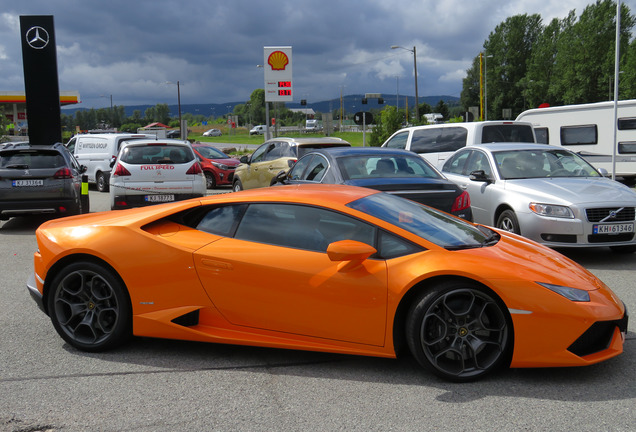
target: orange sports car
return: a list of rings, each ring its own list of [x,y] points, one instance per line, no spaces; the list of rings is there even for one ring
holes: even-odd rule
[[[27,281],[28,290],[67,343],[83,351],[101,351],[122,344],[132,336],[140,336],[365,355],[393,358],[405,346],[424,367],[447,379],[457,381],[475,380],[500,367],[584,366],[603,361],[622,353],[628,318],[625,306],[603,282],[563,255],[517,235],[468,222],[423,205],[371,189],[337,185],[304,185],[257,189],[135,209],[70,217],[46,222],[36,230],[38,249],[34,256],[35,273]]]

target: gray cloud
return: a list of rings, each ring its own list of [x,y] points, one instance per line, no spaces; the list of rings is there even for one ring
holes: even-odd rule
[[[383,1],[324,0],[320,2],[281,0],[235,0],[231,2],[196,0],[181,2],[170,0],[139,1],[57,0],[32,0],[25,4],[11,2],[0,16],[0,91],[20,91],[24,90],[19,29],[19,15],[53,15],[55,22],[60,90],[78,90],[85,107],[109,106],[111,94],[116,105],[176,103],[175,86],[164,83],[180,81],[182,103],[216,103],[246,101],[254,89],[263,87],[263,71],[255,66],[263,63],[263,46],[293,46],[294,91],[297,99],[318,101],[344,94],[372,92],[394,93],[398,84],[400,93],[414,95],[413,55],[405,50],[390,50],[391,44],[417,48],[419,95],[459,95],[465,72],[496,25],[515,13],[540,14],[546,24],[554,17],[563,18],[574,8],[579,14],[590,1],[560,0],[483,0],[478,2],[417,0]],[[623,1],[636,13],[636,0]]]

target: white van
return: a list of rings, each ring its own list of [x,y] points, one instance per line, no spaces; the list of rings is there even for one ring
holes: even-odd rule
[[[570,150],[576,152],[597,168],[602,168],[611,174],[613,169],[612,156],[614,149],[614,101],[532,109],[522,112],[516,120],[529,122],[533,125],[538,142],[541,143],[566,147]],[[616,177],[621,177],[625,183],[632,184],[636,183],[636,100],[626,100],[617,102],[617,123],[616,138],[618,143],[615,156],[616,172]]]
[[[468,145],[497,142],[514,142],[535,143],[536,141],[532,125],[526,122],[504,121],[484,121],[482,122],[452,123],[418,126],[409,127],[399,130],[389,137],[382,147],[406,149],[417,153],[440,170],[447,158],[457,150]]]
[[[112,160],[116,157],[123,142],[130,140],[149,138],[156,138],[152,135],[123,133],[99,133],[95,134],[80,134],[73,137],[66,145],[69,151],[73,154],[79,163],[86,166],[89,183],[95,184],[97,188],[100,192],[107,192],[108,188],[111,169],[110,164]]]

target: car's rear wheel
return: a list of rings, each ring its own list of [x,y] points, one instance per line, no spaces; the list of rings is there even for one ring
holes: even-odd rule
[[[215,179],[214,174],[210,173],[211,172],[207,172],[205,173],[206,183],[206,188],[209,189],[213,189],[216,187],[216,183]]]
[[[513,347],[513,338],[511,320],[503,302],[494,295],[477,285],[469,282],[455,281],[440,284],[422,294],[413,304],[407,317],[406,338],[411,351],[420,364],[443,378],[459,382],[475,380],[484,376],[500,367],[509,365]]]
[[[104,173],[99,171],[96,175],[96,187],[99,192],[108,192],[109,190],[109,186],[107,180],[106,182],[106,177]]]
[[[243,186],[241,181],[239,180],[241,179],[235,179],[233,183],[233,191],[236,192],[243,190]]]
[[[118,277],[110,270],[101,265],[91,262],[81,261],[69,265],[60,271],[51,283],[48,299],[48,312],[55,329],[64,340],[74,347],[84,351],[96,352],[112,348],[126,342],[131,336],[131,321],[132,313],[129,297],[124,285]]]
[[[517,234],[521,234],[519,223],[514,211],[510,210],[504,210],[498,218],[496,226],[501,229],[510,232]]]

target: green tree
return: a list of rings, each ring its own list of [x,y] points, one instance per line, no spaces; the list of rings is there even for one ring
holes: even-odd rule
[[[608,89],[614,74],[616,18],[616,3],[610,0],[599,0],[595,3],[588,5],[582,13],[578,21],[562,34],[558,40],[555,60],[554,75],[560,79],[553,83],[554,91],[563,95],[563,103],[568,104],[596,102],[608,99]],[[634,25],[634,19],[626,5],[621,6],[621,52],[626,52],[631,34],[631,29]]]
[[[442,100],[440,100],[435,107],[434,112],[439,113],[440,113],[446,121],[449,117],[449,110],[447,104]]]
[[[370,146],[381,146],[384,141],[397,130],[400,129],[403,118],[402,114],[399,113],[395,106],[386,106],[375,120],[375,122],[370,139]]]

